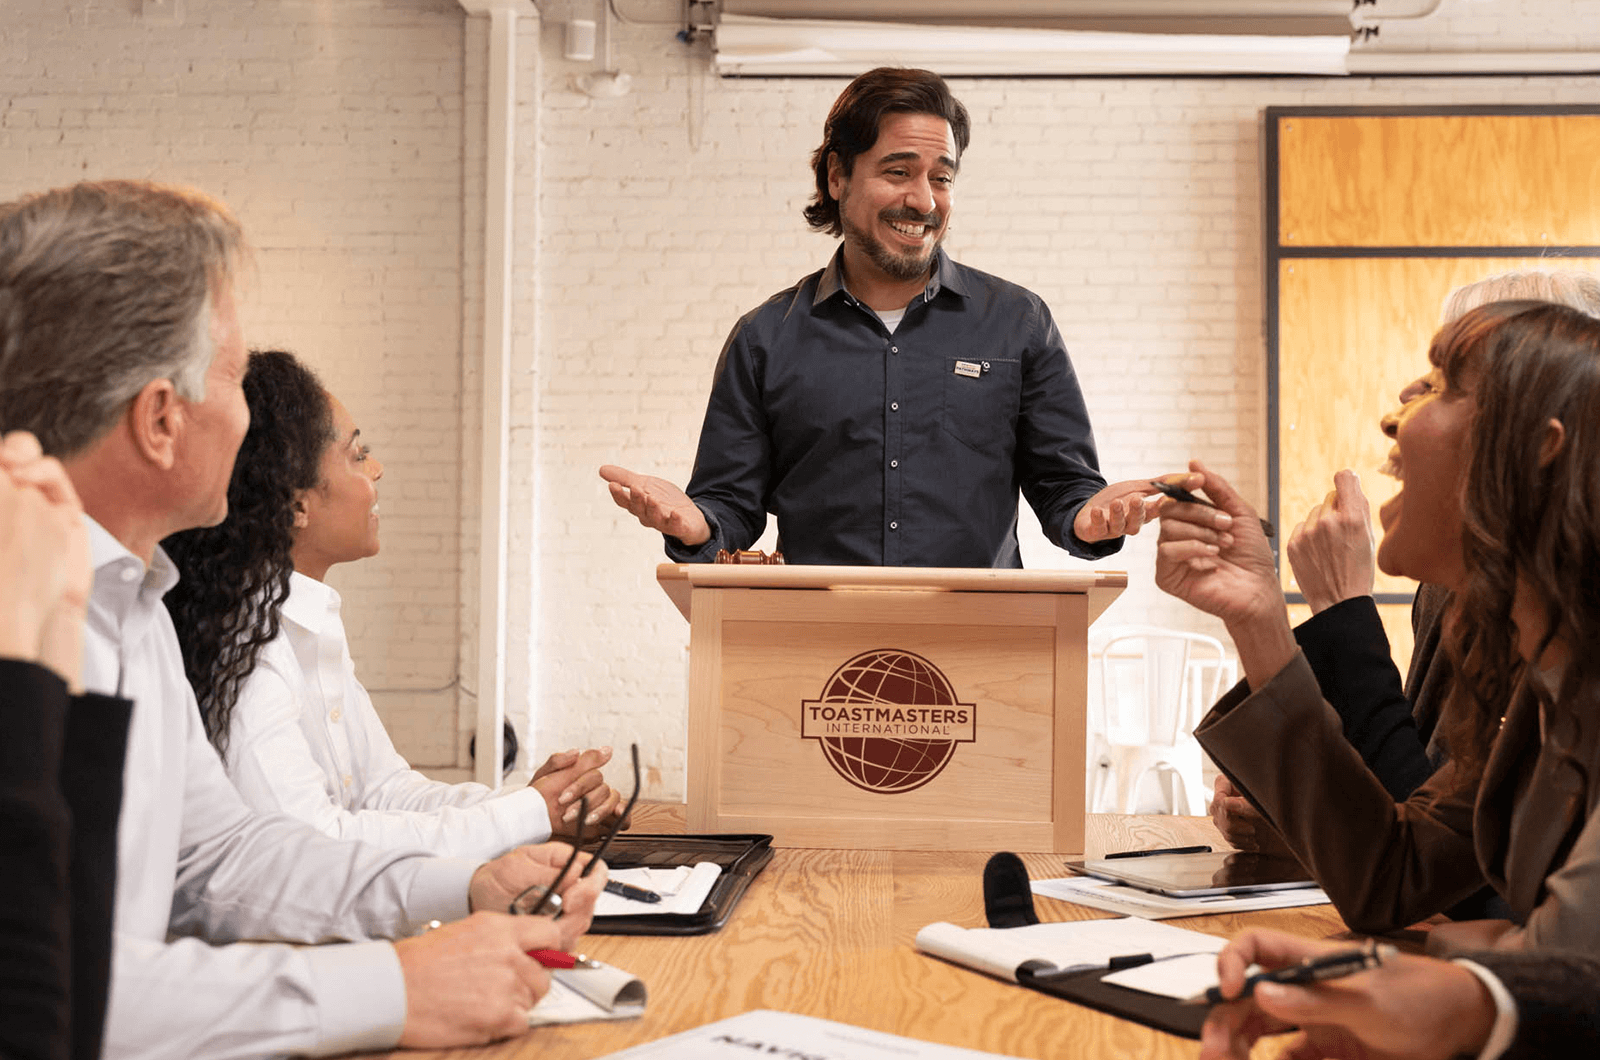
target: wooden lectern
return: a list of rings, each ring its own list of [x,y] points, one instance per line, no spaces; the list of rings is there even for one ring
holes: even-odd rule
[[[691,624],[687,820],[691,832],[769,832],[784,846],[916,850],[1082,851],[1085,796],[1086,636],[1088,627],[1126,586],[1126,573],[979,569],[661,564],[657,580]]]

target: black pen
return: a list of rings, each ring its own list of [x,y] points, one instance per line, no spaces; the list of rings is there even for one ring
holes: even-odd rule
[[[616,880],[607,880],[604,886],[605,891],[629,899],[649,903],[659,903],[662,899],[661,895],[649,889],[638,887]]]
[[[1124,851],[1106,854],[1105,860],[1125,858],[1203,853],[1211,853],[1213,848],[1208,845],[1195,845],[1191,846]]]
[[[1184,1000],[1181,1004],[1216,1004],[1250,997],[1258,983],[1301,984],[1331,980],[1380,966],[1387,959],[1391,959],[1399,952],[1394,946],[1370,940],[1360,949],[1339,951],[1247,977],[1237,998],[1229,999],[1223,996],[1218,985]]]
[[[1191,503],[1215,509],[1217,506],[1212,502],[1199,496],[1180,486],[1158,480],[1151,480],[1150,484],[1163,494],[1181,503]],[[1258,516],[1258,521],[1265,537],[1271,538],[1275,536],[1275,529],[1269,521]]]

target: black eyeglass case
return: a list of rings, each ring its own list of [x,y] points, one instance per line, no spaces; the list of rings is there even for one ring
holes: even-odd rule
[[[754,878],[772,857],[772,836],[767,834],[618,834],[613,840],[605,856],[606,865],[618,869],[643,867],[665,869],[707,861],[718,864],[722,870],[700,910],[693,914],[641,914],[594,917],[590,933],[621,935],[696,935],[714,932],[723,925]]]

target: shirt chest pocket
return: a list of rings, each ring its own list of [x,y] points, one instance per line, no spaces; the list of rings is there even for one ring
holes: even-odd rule
[[[990,456],[1013,449],[1020,404],[1021,362],[1016,359],[972,359],[951,357],[945,359],[941,423],[944,430],[972,449]]]

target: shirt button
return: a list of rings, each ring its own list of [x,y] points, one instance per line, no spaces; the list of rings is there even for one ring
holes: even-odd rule
[[[891,353],[897,354],[899,352],[897,346],[891,346]]]
[[[891,468],[898,468],[898,461],[899,460],[895,459],[890,461]]]
[[[891,521],[888,527],[892,530],[896,530],[898,527],[897,521]]]
[[[345,774],[342,779],[344,786],[348,787],[352,785],[353,781],[353,777],[349,774]]]
[[[127,566],[122,569],[120,575],[121,579],[125,582],[130,582],[136,580],[139,576],[138,570],[131,566]]]
[[[891,402],[891,410],[898,411],[899,406],[898,402]]]
[[[341,709],[335,708],[330,715],[332,721],[337,722],[341,720],[342,714]]]

